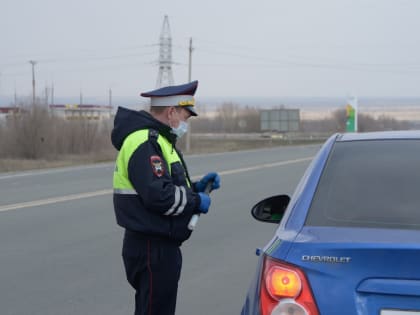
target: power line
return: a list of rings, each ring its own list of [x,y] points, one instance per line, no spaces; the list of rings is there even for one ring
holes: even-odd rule
[[[413,63],[398,63],[394,64],[390,63],[383,64],[367,63],[322,63],[310,61],[300,62],[292,61],[288,59],[278,59],[268,58],[252,55],[248,55],[235,52],[231,52],[221,51],[209,49],[203,49],[198,46],[197,51],[202,52],[219,55],[229,56],[241,58],[246,59],[257,60],[267,62],[274,64],[283,63],[288,65],[307,66],[335,67],[348,66],[371,66],[373,67],[378,66],[382,67],[383,66],[394,66],[399,67],[401,66],[420,67],[420,63],[417,64]]]
[[[113,59],[134,57],[151,55],[156,54],[156,47],[158,47],[158,44],[149,44],[145,45],[130,46],[132,48],[126,48],[116,53],[108,55],[100,54],[96,51],[79,51],[70,56],[68,54],[64,55],[58,53],[54,54],[49,53],[47,54],[32,54],[29,56],[43,62],[43,63],[58,62],[90,61],[92,60],[107,59]],[[2,64],[1,62],[0,67],[16,67],[24,65],[27,62],[24,60],[30,59],[28,54],[26,54],[21,57],[13,56],[13,61],[7,62],[8,57],[2,57],[3,59]],[[153,48],[153,51],[144,51],[143,47],[144,48]],[[140,48],[142,50],[139,52],[134,52]],[[21,61],[16,60],[20,59]]]
[[[99,56],[77,57],[60,58],[56,58],[42,59],[44,58],[36,59],[45,64],[52,63],[61,63],[72,62],[70,63],[79,62],[88,62],[93,61],[110,60],[117,59],[136,58],[144,56],[153,55],[157,54],[155,53],[157,52],[146,52],[148,53],[136,54],[133,53],[129,54],[125,54],[105,56]],[[12,67],[21,66],[25,64],[24,62],[20,63],[1,64],[2,67]]]
[[[205,54],[225,56],[261,62],[256,64],[254,63],[197,63],[196,66],[212,66],[235,67],[241,66],[254,67],[287,67],[310,68],[330,70],[348,70],[395,73],[417,73],[420,68],[420,63],[411,63],[407,62],[393,63],[362,63],[340,62],[333,63],[323,62],[319,62],[300,56],[291,56],[282,59],[274,58],[269,58],[256,55],[245,54],[237,51],[230,51],[211,48],[207,48],[203,45],[195,45],[198,56]],[[147,56],[155,55],[157,51],[147,52],[137,53],[127,53],[106,55],[96,54],[96,55],[64,57],[37,58],[38,61],[44,64],[49,64],[54,63],[63,66],[67,64],[84,63],[102,63],[104,61],[109,61],[123,59],[135,59]],[[15,72],[10,73],[7,69],[19,67],[23,68],[26,62],[20,62],[4,63],[0,65],[2,73],[5,77],[26,75],[26,72]],[[141,45],[131,46],[125,49],[149,48],[158,46],[158,44]],[[189,48],[184,45],[173,45],[171,46],[184,51]],[[171,58],[170,65],[177,66],[186,66],[186,63],[173,62]],[[151,61],[149,62],[144,62],[144,64],[159,64],[159,61]],[[103,67],[111,67],[109,63],[105,63]],[[134,61],[131,65],[138,65]]]

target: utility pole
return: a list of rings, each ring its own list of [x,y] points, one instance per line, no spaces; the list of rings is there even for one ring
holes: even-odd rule
[[[33,108],[35,105],[36,96],[35,93],[35,69],[34,69],[37,62],[33,60],[30,60],[29,62],[32,66],[32,90],[33,90],[32,104]]]
[[[193,49],[192,42],[192,38],[190,38],[189,47],[189,60],[188,77],[188,82],[191,82],[192,76],[191,78],[192,68],[192,55]]]
[[[46,106],[48,109],[49,101],[49,89],[47,85],[47,84],[46,82],[45,89],[45,100]]]
[[[193,49],[192,42],[192,38],[190,38],[189,47],[189,55],[188,74],[188,82],[191,82],[192,76],[191,77],[192,71],[192,55]],[[191,126],[191,122],[189,122],[189,131],[187,132],[186,139],[186,152],[189,153],[191,149],[191,133],[192,131]]]
[[[51,94],[51,104],[54,104],[54,84],[52,81]]]
[[[82,105],[83,103],[83,96],[82,89],[80,89],[80,100],[79,105]]]
[[[14,92],[14,107],[17,107],[17,92],[16,87],[16,83],[15,81]]]
[[[112,106],[112,90],[110,87],[109,92],[109,106]]]

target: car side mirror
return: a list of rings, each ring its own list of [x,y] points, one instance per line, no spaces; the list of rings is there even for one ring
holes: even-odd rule
[[[251,211],[252,216],[258,221],[274,223],[279,223],[281,220],[290,201],[290,197],[287,195],[279,195],[277,196],[270,197],[261,201],[254,206]]]

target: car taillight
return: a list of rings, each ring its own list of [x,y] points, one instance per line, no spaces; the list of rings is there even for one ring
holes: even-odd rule
[[[304,273],[298,267],[265,256],[261,282],[260,295],[260,306],[262,315],[281,315],[285,314],[296,315],[319,315],[315,301],[312,294],[311,289]]]
[[[276,266],[272,266],[268,271],[267,275],[265,279],[267,289],[270,295],[275,299],[283,298],[288,297],[294,298],[300,293],[301,289],[301,281],[297,273],[291,270],[282,267]]]

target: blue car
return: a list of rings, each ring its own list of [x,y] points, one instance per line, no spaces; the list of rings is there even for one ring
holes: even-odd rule
[[[420,131],[335,134],[327,140],[304,174],[292,197],[285,195],[274,196],[261,201],[254,206],[251,212],[257,220],[280,224],[272,240],[261,250],[256,275],[252,282],[242,309],[242,315],[354,315],[420,315]]]

